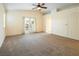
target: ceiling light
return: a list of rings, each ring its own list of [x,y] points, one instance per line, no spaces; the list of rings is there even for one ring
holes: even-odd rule
[[[40,6],[39,8],[38,6],[37,10],[41,10]]]

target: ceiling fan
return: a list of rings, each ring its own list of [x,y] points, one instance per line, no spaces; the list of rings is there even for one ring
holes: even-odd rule
[[[47,7],[45,7],[45,3],[37,3],[39,4],[34,4],[32,5],[36,7],[32,8],[34,10],[38,10],[47,9]]]

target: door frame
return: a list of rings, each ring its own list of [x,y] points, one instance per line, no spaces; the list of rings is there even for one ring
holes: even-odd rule
[[[34,18],[35,20],[35,31],[34,31],[35,33],[37,29],[36,24],[36,17],[27,16],[23,16],[23,33],[25,34],[25,28],[24,30],[25,26],[25,20],[24,20],[26,17],[29,18]]]

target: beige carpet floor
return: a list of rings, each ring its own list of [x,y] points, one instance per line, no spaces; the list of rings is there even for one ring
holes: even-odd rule
[[[4,42],[1,48],[0,49],[0,55],[3,56],[79,56],[79,41],[78,40],[74,40],[72,39],[66,38],[59,36],[51,34],[41,33],[35,33],[31,34],[21,35],[17,36],[7,37]]]

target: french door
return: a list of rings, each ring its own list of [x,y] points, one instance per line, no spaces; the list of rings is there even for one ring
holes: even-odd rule
[[[25,33],[32,33],[36,31],[36,22],[35,18],[31,17],[25,17],[24,20],[24,29]]]

